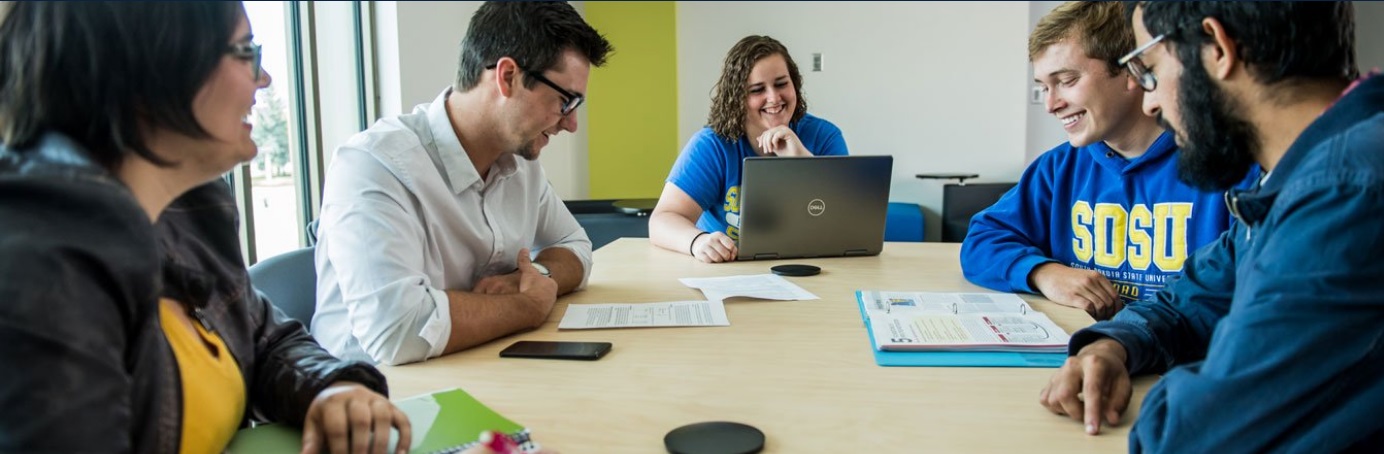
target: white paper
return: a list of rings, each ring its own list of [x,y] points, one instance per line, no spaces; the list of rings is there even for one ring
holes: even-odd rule
[[[585,329],[643,327],[710,326],[730,326],[723,303],[719,301],[688,301],[621,304],[570,304],[559,325],[558,329]]]
[[[730,297],[746,297],[775,300],[814,300],[819,298],[815,295],[796,285],[778,275],[769,274],[749,275],[701,278],[681,278],[680,282],[689,287],[700,289],[709,301],[722,301]]]

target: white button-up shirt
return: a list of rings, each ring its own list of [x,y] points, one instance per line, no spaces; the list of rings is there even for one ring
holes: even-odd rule
[[[539,163],[505,153],[493,164],[488,180],[482,180],[453,131],[445,106],[448,89],[431,103],[418,106],[412,113],[381,120],[337,149],[326,176],[316,250],[318,305],[311,324],[312,333],[327,350],[343,358],[394,364],[414,362],[440,355],[450,337],[451,325],[447,290],[470,291],[482,277],[514,271],[520,248],[564,247],[572,251],[583,264],[582,287],[590,273],[592,248],[588,236],[552,189]]]

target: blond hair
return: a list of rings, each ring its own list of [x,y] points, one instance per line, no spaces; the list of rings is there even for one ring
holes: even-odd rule
[[[1051,46],[1067,39],[1071,39],[1080,44],[1088,57],[1106,62],[1113,76],[1122,69],[1118,62],[1119,58],[1134,49],[1135,41],[1131,24],[1126,18],[1124,4],[1120,2],[1071,1],[1060,5],[1041,19],[1030,35],[1028,45],[1030,63]]]

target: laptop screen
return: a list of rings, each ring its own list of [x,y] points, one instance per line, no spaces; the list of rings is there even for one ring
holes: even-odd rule
[[[741,216],[738,260],[878,255],[882,249],[892,170],[892,156],[824,156],[799,158],[781,157],[752,157],[744,159],[741,186]]]

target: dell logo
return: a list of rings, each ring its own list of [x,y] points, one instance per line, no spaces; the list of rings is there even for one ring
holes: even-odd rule
[[[808,213],[812,216],[819,216],[824,213],[826,208],[824,200],[819,199],[814,199],[809,202],[807,207]]]

